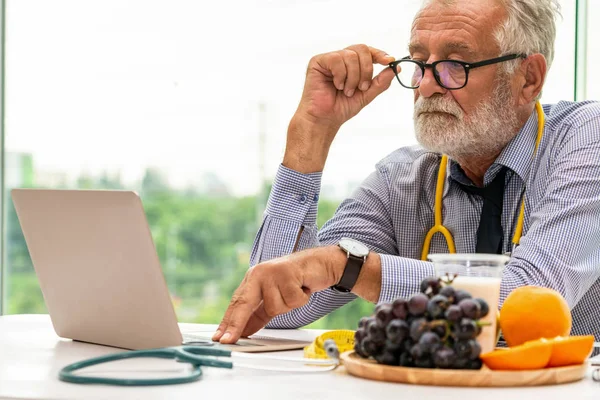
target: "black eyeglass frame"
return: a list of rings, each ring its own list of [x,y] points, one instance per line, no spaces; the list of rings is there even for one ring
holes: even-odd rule
[[[448,90],[456,90],[464,88],[468,84],[469,71],[472,69],[493,64],[521,58],[526,58],[528,55],[515,53],[472,63],[456,60],[445,59],[436,61],[432,63],[428,64],[421,61],[413,60],[408,56],[390,63],[388,65],[394,72],[399,83],[404,87],[410,89],[416,89],[420,87],[420,81],[418,86],[407,86],[401,81],[396,68],[399,64],[405,61],[409,61],[419,66],[422,72],[422,77],[425,77],[425,68],[431,68],[436,82],[442,87]],[[465,81],[462,86],[454,88],[448,88],[442,83],[438,73],[437,74],[436,66],[443,62],[451,62],[462,65],[465,71]]]

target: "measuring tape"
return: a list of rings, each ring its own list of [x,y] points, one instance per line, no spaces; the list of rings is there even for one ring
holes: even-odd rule
[[[335,343],[340,354],[346,351],[353,350],[354,346],[354,339],[355,331],[351,330],[332,330],[324,333],[315,338],[315,340],[308,346],[304,347],[304,358],[315,358],[324,359],[329,358],[328,354],[325,348],[325,342],[332,339]]]

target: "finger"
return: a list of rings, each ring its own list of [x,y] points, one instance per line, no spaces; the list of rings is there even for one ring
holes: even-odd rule
[[[329,53],[325,55],[321,58],[316,60],[317,65],[322,69],[321,73],[324,73],[332,76],[333,83],[337,90],[344,91],[344,83],[346,79],[347,72],[345,64],[342,55],[338,52],[333,53]]]
[[[360,73],[360,77],[358,86],[359,90],[364,92],[370,87],[371,81],[373,77],[373,59],[369,47],[363,44],[359,45],[350,46],[349,49],[355,50],[359,57]]]
[[[306,288],[288,283],[288,284],[280,289],[280,295],[284,303],[287,310],[290,310],[298,308],[304,305],[309,301],[310,297],[310,290]]]
[[[230,316],[232,309],[231,305],[233,304],[233,299],[240,296],[244,292],[246,284],[248,280],[249,273],[246,273],[242,281],[238,287],[234,292],[233,297],[232,295],[232,300],[225,313],[223,318],[212,337],[212,341],[219,341],[225,332]]]
[[[284,302],[286,311],[300,307],[304,305],[309,301],[310,295],[310,290],[306,288],[300,288],[289,284],[288,286],[278,291],[280,299]],[[259,330],[263,328],[273,319],[273,315],[271,311],[267,312],[265,305],[266,301],[263,301],[259,307],[254,311],[242,333],[243,338],[249,336],[255,333]]]
[[[218,342],[225,344],[231,344],[237,342],[249,319],[261,302],[261,291],[259,286],[256,281],[252,282],[250,281],[245,285],[245,289],[241,295],[233,299],[226,315],[227,319],[225,322],[224,333]]]
[[[225,328],[226,324],[224,322],[224,318],[217,328],[212,337],[212,340],[215,341],[219,341],[220,339],[223,335]]]
[[[239,294],[237,294],[243,292],[243,287],[244,283],[242,283],[234,293],[231,300],[229,305],[225,312],[220,324],[215,332],[212,337],[212,341],[219,341],[225,332],[228,325],[228,321],[230,320],[231,314],[233,309],[234,301]]]
[[[394,71],[390,68],[385,68],[374,78],[370,87],[364,94],[365,101],[365,105],[370,103],[379,95],[389,88],[391,83],[395,76]]]
[[[359,58],[358,54],[353,50],[346,49],[342,51],[343,58],[346,68],[347,72],[346,79],[344,85],[344,92],[346,96],[351,97],[354,93],[358,85],[361,76]]]
[[[385,51],[375,48],[369,46],[369,51],[370,51],[373,62],[378,64],[387,66],[390,62],[394,61],[394,57],[389,55]]]
[[[212,338],[213,341],[219,341],[224,334],[229,323],[233,309],[234,304],[234,300],[236,297],[235,293],[226,311],[217,329],[213,335]]]
[[[396,64],[394,68],[389,68],[391,69],[397,74],[399,74],[401,71],[402,70],[400,64]]]
[[[247,337],[257,332],[264,327],[270,322],[272,318],[268,316],[264,308],[264,301],[254,312],[248,321],[246,326],[242,332],[242,337]]]
[[[267,284],[263,286],[262,295],[263,301],[262,306],[267,315],[271,318],[289,311],[289,309],[286,305],[282,297],[281,291],[278,286]]]

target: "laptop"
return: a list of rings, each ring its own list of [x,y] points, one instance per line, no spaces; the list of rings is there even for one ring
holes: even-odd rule
[[[183,324],[186,332],[182,333],[165,280],[140,197],[134,191],[92,190],[12,189],[11,195],[53,327],[58,337],[127,349],[148,349],[189,344],[205,345],[211,342],[212,331],[203,331],[199,325]],[[227,347],[235,351],[254,352],[299,349],[310,343],[305,341],[281,339],[268,336],[252,336]]]

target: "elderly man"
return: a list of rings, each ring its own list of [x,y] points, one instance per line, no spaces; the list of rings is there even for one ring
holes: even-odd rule
[[[500,304],[514,288],[528,284],[549,287],[561,292],[572,310],[574,334],[592,334],[600,338],[600,103],[566,102],[535,108],[552,58],[558,5],[553,0],[427,0],[413,22],[407,58],[395,61],[383,51],[362,44],[315,56],[309,62],[304,90],[297,110],[289,125],[285,155],[274,182],[263,222],[254,244],[251,267],[236,292],[213,339],[229,344],[264,327],[293,328],[306,325],[359,296],[372,302],[387,302],[416,293],[422,278],[433,275],[433,267],[422,255],[455,251],[462,253],[502,253],[512,255],[503,273]],[[340,127],[390,86],[395,79],[414,92],[414,119],[416,136],[422,147],[400,148],[383,159],[350,198],[343,201],[333,218],[318,232],[316,217],[321,174],[332,142]],[[443,185],[443,223],[453,237],[453,243],[447,243],[442,235],[434,235],[429,246],[423,246],[428,231],[434,224],[436,184],[440,168]],[[373,64],[390,65],[373,78]],[[517,223],[524,202],[522,230]],[[359,145],[349,158],[362,156]]]

